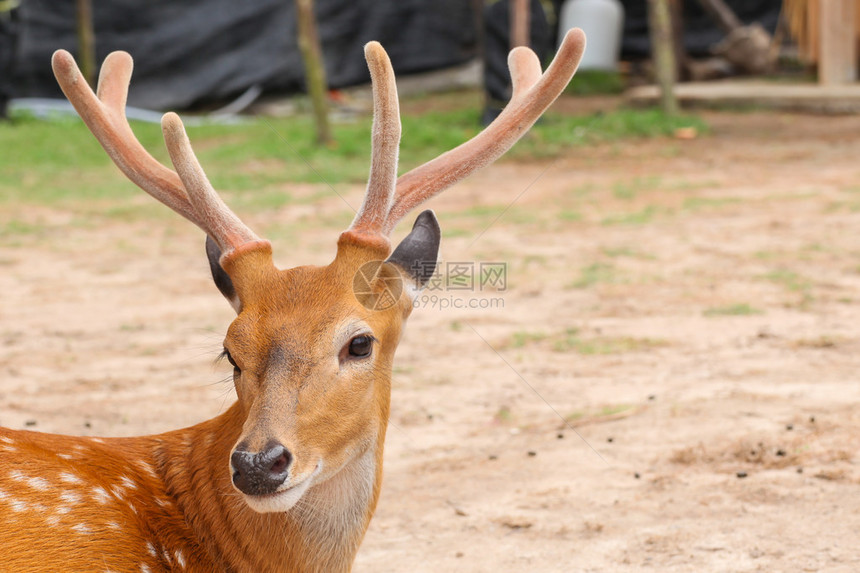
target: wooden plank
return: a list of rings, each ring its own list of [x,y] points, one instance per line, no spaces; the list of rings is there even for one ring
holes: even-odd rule
[[[857,52],[855,34],[856,0],[827,0],[819,2],[820,46],[818,75],[819,83],[823,85],[836,85],[856,82],[857,78]]]
[[[693,82],[677,84],[674,93],[682,105],[694,107],[742,107],[749,106],[788,110],[795,110],[829,114],[860,113],[860,83],[826,86],[814,84],[784,84],[758,80],[729,80],[718,82]],[[660,100],[660,88],[652,85],[633,88],[626,92],[625,97],[628,102],[634,105],[652,105]]]

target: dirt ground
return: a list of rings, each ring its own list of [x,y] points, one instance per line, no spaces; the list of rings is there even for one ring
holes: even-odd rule
[[[860,571],[860,149],[860,118],[736,112],[704,114],[714,129],[707,137],[614,143],[575,149],[557,160],[531,164],[503,162],[455,187],[432,203],[445,230],[442,263],[506,262],[506,290],[440,291],[413,314],[397,355],[382,498],[355,565],[355,572],[676,571]],[[116,206],[93,204],[91,221],[51,208],[29,208],[23,215],[45,230],[0,242],[0,425],[86,435],[129,435],[159,432],[195,423],[222,410],[234,399],[227,364],[212,365],[232,312],[210,282],[200,233],[172,214],[119,220],[104,213]],[[273,238],[280,265],[328,263],[347,211],[337,196],[244,217]],[[358,205],[361,186],[338,186],[339,193]],[[130,192],[127,205],[148,206],[150,199]],[[314,195],[321,188],[284,186],[292,193]]]

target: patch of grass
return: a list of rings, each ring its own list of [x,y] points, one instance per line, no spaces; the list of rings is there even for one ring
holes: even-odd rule
[[[601,70],[582,70],[577,72],[576,76],[565,89],[565,94],[578,96],[607,95],[619,94],[623,92],[625,88],[625,83],[621,74],[617,72]]]
[[[793,271],[785,269],[778,269],[763,275],[763,278],[780,285],[790,291],[797,292],[806,292],[810,290],[813,285],[812,281],[804,277]]]
[[[547,334],[539,332],[518,331],[513,333],[510,341],[507,345],[508,347],[517,348],[521,348],[527,345],[545,340],[547,338]]]
[[[662,182],[660,177],[652,176],[654,177],[636,177],[631,180],[615,181],[612,186],[612,190],[613,196],[619,199],[627,200],[634,199],[640,192],[657,189],[661,186]]]
[[[581,268],[579,278],[569,285],[572,288],[581,289],[588,288],[596,284],[603,283],[611,283],[616,281],[616,271],[614,265],[599,262],[595,262],[585,267]]]
[[[337,124],[333,127],[336,144],[329,148],[316,146],[313,123],[309,114],[286,118],[252,118],[236,124],[207,124],[188,127],[189,136],[210,179],[217,189],[244,194],[266,193],[278,188],[279,200],[267,194],[263,200],[247,200],[248,207],[268,208],[271,201],[279,205],[290,201],[290,192],[281,190],[288,181],[332,184],[365,182],[369,167],[371,118],[367,115],[350,124]],[[19,115],[12,122],[0,122],[0,202],[51,203],[82,200],[120,198],[138,191],[120,175],[82,122],[75,118],[57,118],[47,122]],[[682,125],[694,125],[704,132],[707,126],[699,118],[665,116],[660,111],[623,109],[608,113],[585,116],[550,114],[517,144],[510,155],[522,159],[554,156],[574,146],[627,138],[666,136]],[[429,160],[469,139],[480,131],[478,110],[473,108],[428,112],[404,116],[400,152],[401,173]],[[170,165],[159,125],[133,122],[132,128],[143,145],[162,163]]]
[[[663,340],[648,338],[641,338],[625,336],[617,337],[607,337],[581,338],[576,329],[568,329],[563,336],[555,340],[553,344],[553,350],[557,352],[574,352],[584,355],[598,355],[621,354],[630,352],[643,351],[666,346],[667,342]]]
[[[744,316],[762,314],[762,310],[753,307],[747,303],[738,303],[719,307],[712,307],[707,309],[703,312],[704,316]]]
[[[652,255],[642,253],[632,248],[625,246],[618,247],[604,247],[600,250],[605,256],[613,258],[628,257],[628,258],[647,259],[652,260],[656,258]]]
[[[582,213],[578,211],[568,210],[562,210],[557,213],[557,218],[562,221],[569,222],[575,222],[582,221],[583,217]]]
[[[653,205],[649,205],[640,210],[628,213],[624,213],[605,217],[600,223],[604,225],[638,225],[650,223],[659,212],[659,208]]]
[[[740,203],[741,199],[733,197],[719,197],[715,198],[701,197],[689,197],[684,200],[683,207],[686,210],[699,210],[707,208],[720,208],[728,205],[732,205]]]

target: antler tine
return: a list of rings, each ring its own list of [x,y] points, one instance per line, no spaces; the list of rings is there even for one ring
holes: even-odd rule
[[[585,48],[585,36],[581,29],[571,29],[566,35],[553,61],[544,74],[540,76],[540,67],[536,56],[528,48],[515,48],[508,57],[512,78],[512,99],[494,122],[472,139],[403,175],[398,179],[395,199],[383,228],[383,234],[389,234],[399,220],[420,204],[481,168],[495,161],[519,140],[561,93],[575,72]]]
[[[401,129],[399,114],[399,104],[394,73],[388,55],[378,42],[369,42],[364,48],[373,86],[374,116],[372,136],[371,167],[365,199],[349,229],[360,233],[379,234],[385,224],[392,202],[396,185],[398,154]]]
[[[113,52],[105,59],[99,76],[98,97],[93,92],[83,77],[71,54],[64,50],[57,50],[52,57],[52,68],[63,92],[96,138],[114,162],[128,178],[152,196],[189,220],[199,225],[194,210],[187,197],[177,174],[162,165],[147,152],[135,137],[125,116],[125,106],[129,81],[132,73],[133,63],[130,55],[124,52]]]
[[[247,243],[262,241],[259,237],[238,218],[227,206],[213,188],[193,151],[182,121],[177,114],[170,112],[162,117],[162,129],[166,145],[173,164],[184,186],[188,197],[198,218],[197,224],[211,237],[217,242],[224,255]]]

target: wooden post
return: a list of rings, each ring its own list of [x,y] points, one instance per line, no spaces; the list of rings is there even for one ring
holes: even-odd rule
[[[672,27],[668,0],[648,0],[648,12],[652,59],[655,69],[655,75],[660,91],[660,105],[664,112],[670,115],[678,114],[678,104],[674,92],[674,86],[676,82],[676,67],[672,37]]]
[[[80,69],[83,76],[90,86],[95,86],[95,74],[96,70],[95,55],[95,39],[91,0],[76,0],[76,27],[78,46],[78,60],[80,63]]]
[[[510,20],[510,49],[520,46],[530,46],[530,0],[509,0]]]
[[[852,83],[857,80],[857,57],[855,33],[855,23],[856,11],[855,0],[826,0],[818,3],[820,27],[819,31],[820,47],[818,65],[818,80],[821,85],[836,85]]]
[[[304,64],[307,89],[312,104],[317,131],[317,142],[322,145],[330,145],[333,141],[328,117],[327,94],[327,85],[324,66],[313,6],[313,0],[296,0],[298,36],[298,42]]]

